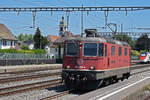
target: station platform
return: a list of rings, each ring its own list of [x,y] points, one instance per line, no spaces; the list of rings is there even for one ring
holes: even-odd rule
[[[9,72],[23,71],[33,70],[34,72],[34,70],[47,69],[61,68],[62,68],[62,64],[42,64],[38,65],[23,65],[9,66],[0,66],[0,73]]]

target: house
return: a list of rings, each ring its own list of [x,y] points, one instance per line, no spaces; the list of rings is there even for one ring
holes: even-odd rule
[[[47,38],[49,42],[49,43],[45,48],[45,49],[49,55],[57,57],[58,55],[58,49],[57,45],[54,45],[55,41],[59,38],[61,37],[53,35],[48,35]]]
[[[10,30],[3,24],[0,23],[0,49],[6,49],[15,48],[15,44],[17,40]]]
[[[18,49],[22,49],[20,48],[24,45],[23,41],[17,41],[15,44],[15,49],[20,50]]]
[[[15,45],[15,49],[19,49],[17,50],[22,49],[20,48],[24,45],[27,45],[28,46],[30,50],[34,49],[34,41],[33,40],[29,40],[27,41],[17,41]]]
[[[34,49],[34,41],[32,40],[27,40],[29,41],[24,41],[24,44],[28,45],[30,50]]]

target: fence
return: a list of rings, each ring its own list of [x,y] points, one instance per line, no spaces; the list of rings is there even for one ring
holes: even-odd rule
[[[0,59],[57,59],[60,57],[58,55],[48,54],[27,54],[23,53],[25,54],[21,53],[0,53]],[[61,60],[63,57],[63,55],[61,55]]]
[[[31,54],[15,53],[0,53],[0,66],[11,65],[19,65],[34,64],[49,64],[58,63],[62,63],[62,56],[61,54],[61,59],[59,58],[58,60],[58,55],[46,54]]]

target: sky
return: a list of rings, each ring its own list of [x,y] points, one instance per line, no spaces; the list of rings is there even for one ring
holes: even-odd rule
[[[62,7],[83,6],[81,5],[90,7],[91,6],[96,7],[119,6],[150,6],[150,0],[0,0],[0,7]],[[109,12],[108,15],[108,23],[113,23],[117,24],[117,31],[120,31],[121,27],[121,23],[123,26],[123,31],[130,32],[146,32],[143,30],[137,30],[132,28],[150,28],[150,10],[140,10],[142,11],[128,12],[127,16],[125,12]],[[30,34],[34,34],[36,29],[37,28],[30,28],[32,25],[33,20],[32,19],[32,13],[30,12],[0,12],[0,23],[4,24],[11,30],[13,34],[17,36],[21,33],[26,34],[24,33]],[[51,12],[37,12],[36,15],[36,19],[35,24],[36,22],[36,27],[39,27],[41,31],[42,35],[46,36],[50,34],[51,35],[58,35],[59,33],[59,26],[58,26],[62,16],[64,16],[66,21],[66,12],[53,12],[51,15]],[[101,32],[106,31],[111,32],[109,28],[105,29],[100,28],[105,26],[105,21],[104,12],[89,12],[87,15],[87,12],[84,12],[84,29],[89,28],[96,28]],[[69,24],[69,28],[68,30],[72,32],[74,34],[80,34],[81,32],[81,13],[79,12],[72,12],[70,13]],[[145,31],[150,32],[150,29]],[[111,27],[114,29],[113,25]]]

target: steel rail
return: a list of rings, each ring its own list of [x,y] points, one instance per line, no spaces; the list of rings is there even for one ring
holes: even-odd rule
[[[62,79],[54,79],[56,80],[52,80],[40,82],[35,83],[27,84],[16,86],[11,87],[3,88],[0,89],[0,97],[11,95],[18,94],[16,93],[21,93],[33,90],[39,89],[43,89],[56,86],[61,85],[62,85],[61,80]]]
[[[62,69],[62,67],[58,67],[54,68],[40,68],[28,70],[19,71],[7,72],[0,73],[0,75],[5,74],[19,74],[30,73],[34,71],[35,72],[49,70],[55,70]]]
[[[50,100],[55,99],[59,97],[61,97],[67,95],[74,90],[68,90],[63,92],[62,92],[48,97],[40,99],[41,100]]]
[[[55,73],[47,73],[34,75],[29,75],[17,77],[9,78],[0,79],[0,84],[8,83],[11,82],[22,81],[32,79],[45,77],[52,76],[56,76],[61,75],[61,72],[57,72]]]
[[[2,88],[0,90],[0,96],[6,96],[10,95],[24,92],[33,90],[38,89],[42,89],[54,86],[63,85],[61,82],[61,78],[59,79],[53,80],[49,80],[47,81],[34,83],[21,85],[16,86],[12,87]],[[42,100],[49,100],[59,97],[66,95],[70,93],[70,90],[66,90],[68,91],[65,91],[61,93],[59,93],[55,95],[41,99]],[[140,73],[147,71],[149,70],[143,70],[145,71],[140,71],[137,73],[132,74],[132,75]],[[144,66],[146,67],[145,64]],[[17,89],[20,88],[22,89]],[[147,66],[149,66],[148,64]],[[142,68],[144,68],[143,66]],[[140,66],[141,68],[141,65]]]

